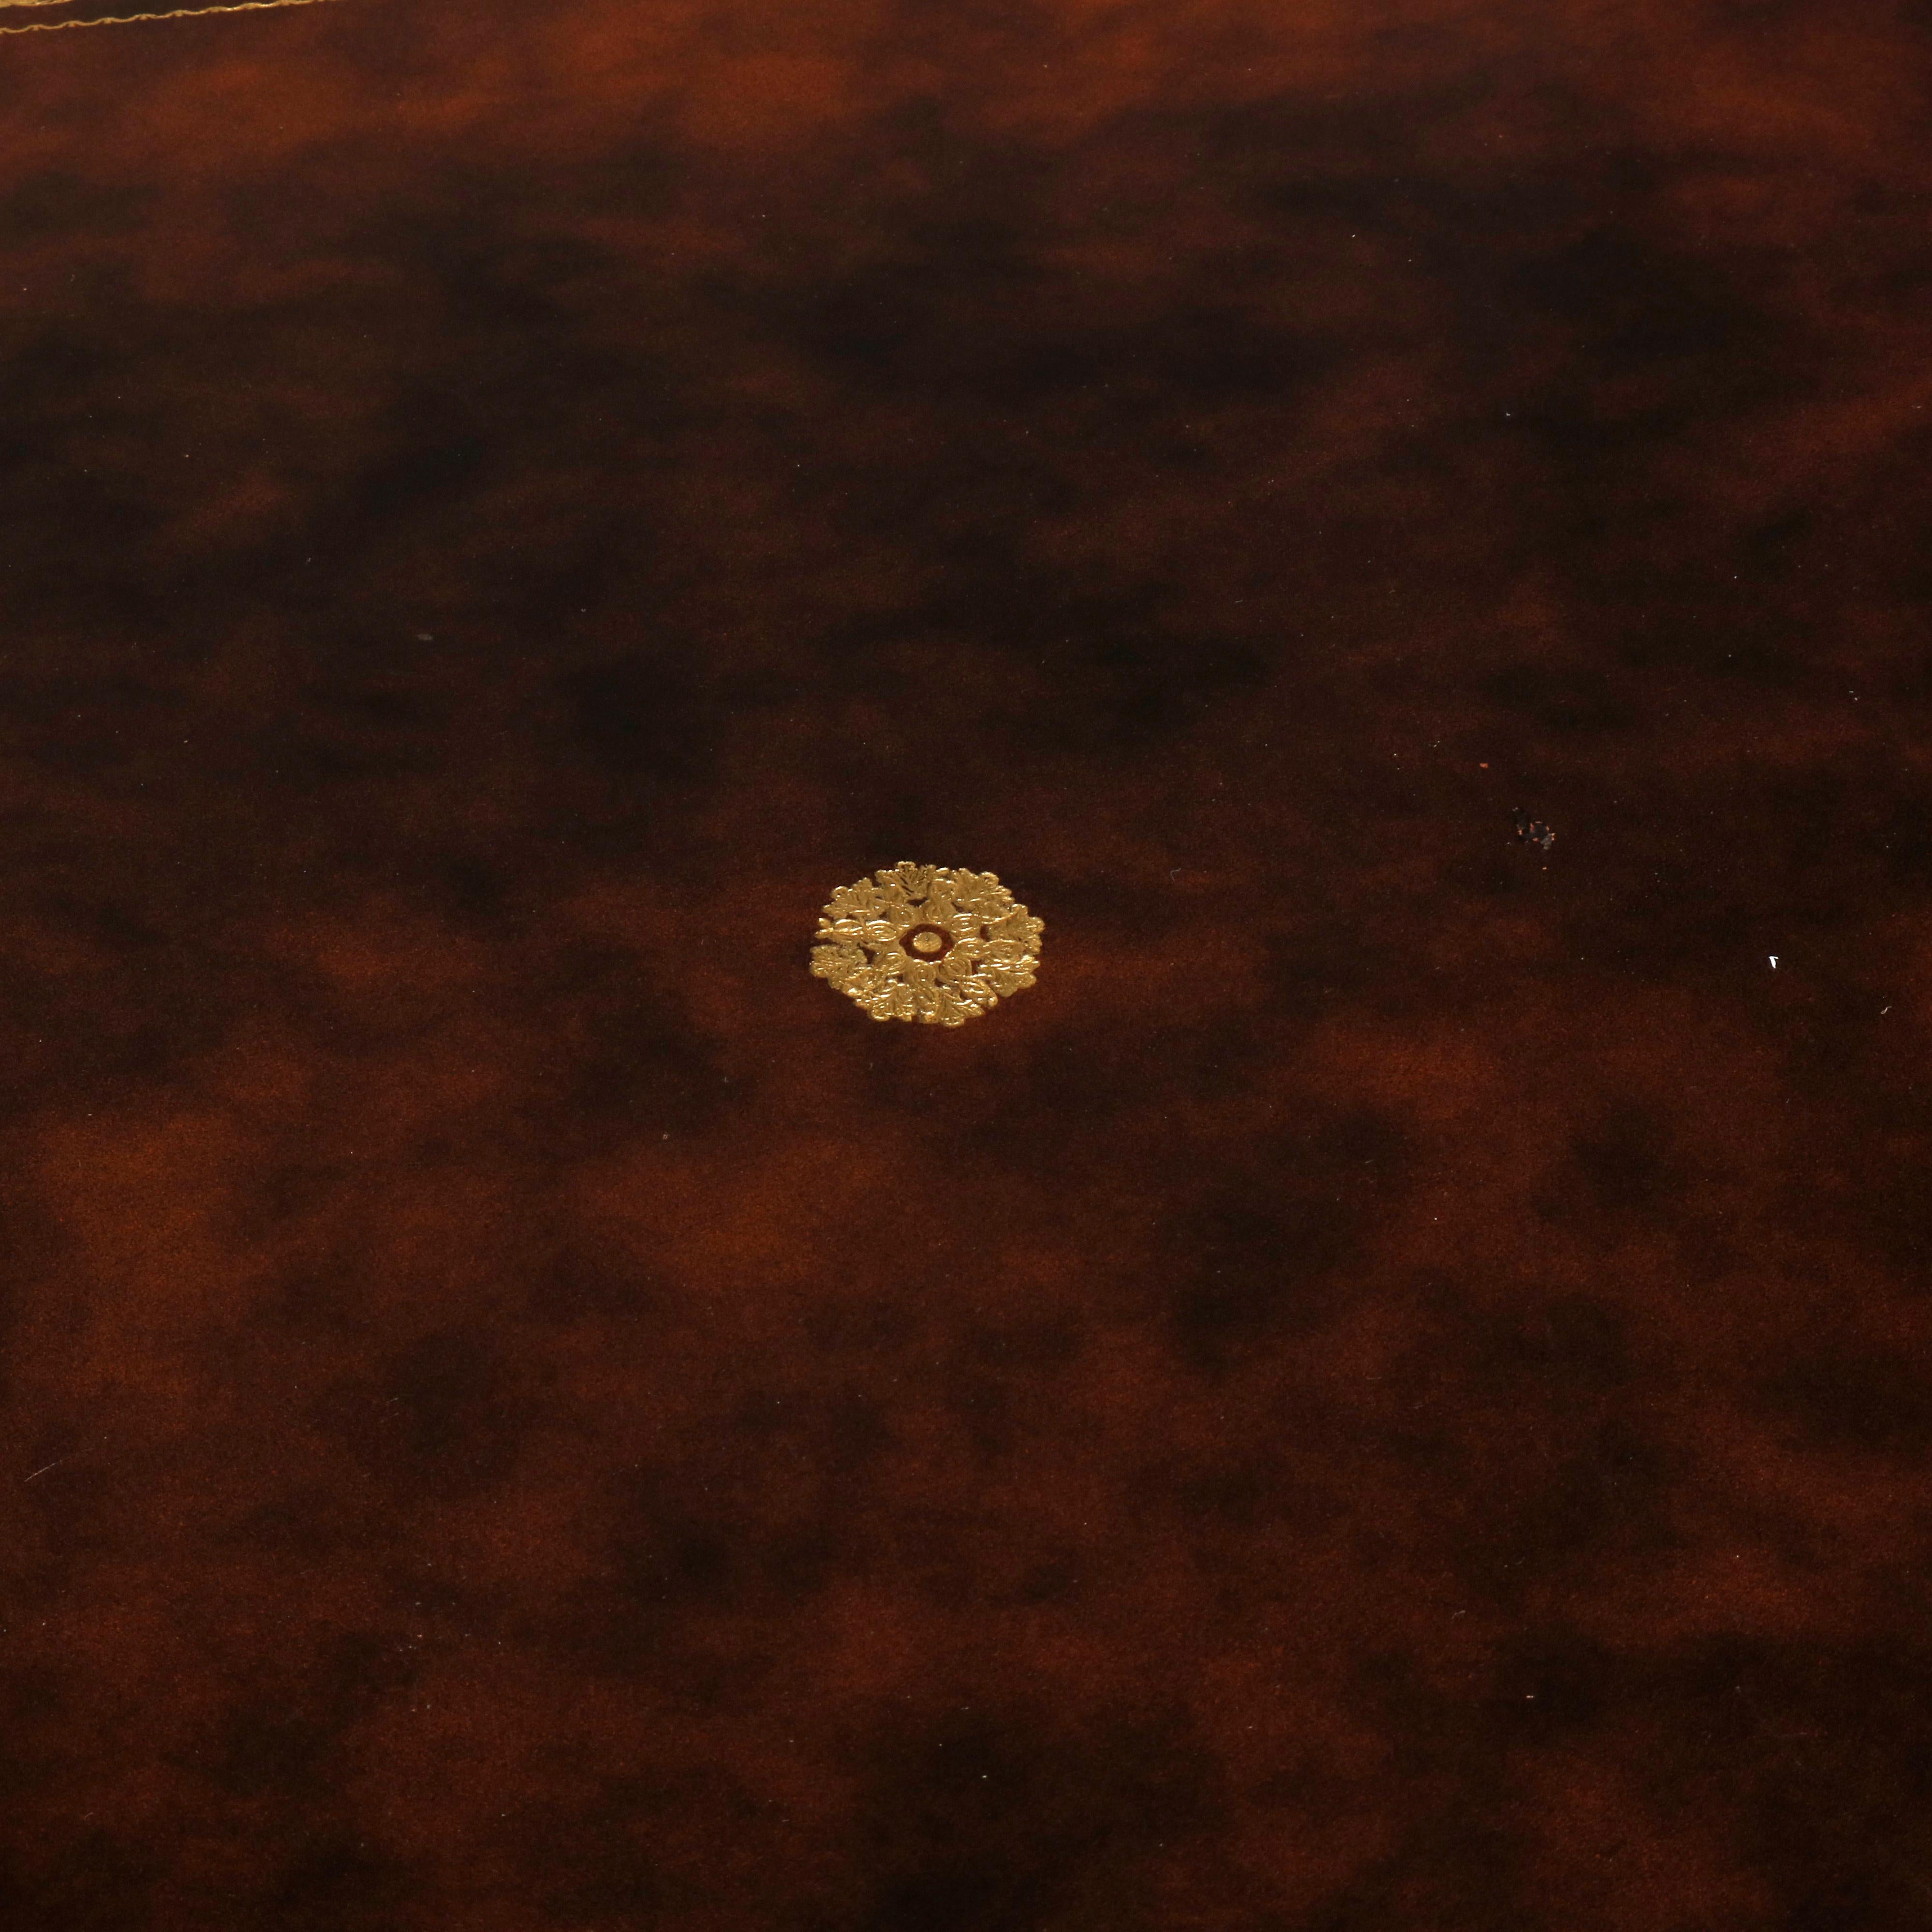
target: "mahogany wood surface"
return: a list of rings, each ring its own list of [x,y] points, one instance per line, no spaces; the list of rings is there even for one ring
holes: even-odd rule
[[[1932,1923],[1927,1046],[1932,1022],[1932,14],[1922,0],[341,0],[302,10],[10,37],[0,68],[0,1924],[49,1932],[1898,1932]],[[902,860],[995,872],[1045,924],[1039,982],[958,1029],[873,1022],[806,970],[818,910],[835,888]]]

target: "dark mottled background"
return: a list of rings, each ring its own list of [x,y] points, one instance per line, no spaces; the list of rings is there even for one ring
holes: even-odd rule
[[[0,60],[0,1202],[5,1239],[0,1478],[0,1922],[32,1932],[1886,1932],[1932,1923],[1932,1433],[1924,1057],[1932,1020],[1932,10],[1911,4],[1557,0],[346,0],[308,10],[9,39]],[[904,857],[996,870],[1048,923],[1039,986],[958,1031],[873,1024],[804,970],[829,889]],[[1556,829],[1546,854],[1512,838],[1517,806]]]

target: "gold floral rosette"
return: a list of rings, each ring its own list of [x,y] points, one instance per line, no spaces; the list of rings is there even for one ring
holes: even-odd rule
[[[1034,984],[1043,922],[1030,916],[993,874],[914,864],[908,861],[836,891],[823,910],[810,970],[880,1021],[896,1018],[956,1026],[986,1012],[1003,997]]]

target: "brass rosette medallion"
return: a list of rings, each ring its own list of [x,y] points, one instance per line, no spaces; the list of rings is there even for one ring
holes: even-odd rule
[[[1000,998],[1034,984],[1043,922],[1030,915],[993,874],[904,862],[836,892],[823,910],[810,969],[880,1021],[894,1018],[956,1026],[988,1012]]]

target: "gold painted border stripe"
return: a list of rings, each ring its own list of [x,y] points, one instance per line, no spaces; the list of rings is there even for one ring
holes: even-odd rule
[[[287,8],[328,4],[328,0],[230,0],[230,4],[188,8],[168,13],[150,13],[32,23],[26,26],[0,27],[0,36],[182,19],[257,10],[274,10]],[[0,0],[0,8],[31,7],[76,4],[76,0]]]

